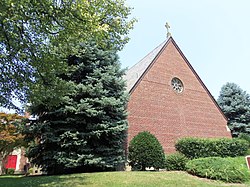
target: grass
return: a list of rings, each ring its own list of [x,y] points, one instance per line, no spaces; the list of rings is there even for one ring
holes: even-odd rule
[[[50,176],[31,176],[27,177],[21,176],[0,176],[0,187],[43,187],[47,186],[52,187],[112,187],[135,187],[139,186],[148,187],[174,186],[179,187],[179,186],[192,187],[202,187],[237,186],[245,186],[250,185],[250,183],[241,185],[239,184],[229,184],[221,182],[198,178],[188,174],[185,172],[104,172],[100,173],[87,173],[66,175]]]

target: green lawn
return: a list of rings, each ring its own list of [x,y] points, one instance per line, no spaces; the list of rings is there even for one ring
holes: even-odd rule
[[[50,176],[31,176],[27,177],[19,176],[0,176],[0,187],[40,187],[44,186],[55,187],[103,187],[131,187],[135,186],[152,187],[166,186],[171,187],[171,186],[182,187],[182,186],[189,187],[193,187],[197,186],[202,187],[227,186],[250,186],[250,184],[228,184],[216,181],[213,181],[192,176],[184,172],[103,172],[101,173],[87,173],[66,175]]]

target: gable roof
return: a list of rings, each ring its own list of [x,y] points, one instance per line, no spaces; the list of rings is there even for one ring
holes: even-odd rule
[[[129,69],[128,70],[125,75],[125,77],[124,77],[127,82],[127,90],[129,93],[136,84],[140,78],[144,73],[146,70],[158,55],[161,50],[162,50],[164,45],[165,45],[167,41],[165,41],[162,43],[157,47],[149,53],[141,60],[136,64]]]
[[[126,80],[127,84],[127,91],[131,94],[136,87],[139,83],[140,81],[148,71],[153,64],[170,42],[172,42],[175,47],[184,60],[195,76],[198,80],[209,96],[215,105],[226,120],[227,122],[227,118],[212,95],[199,76],[194,69],[185,56],[172,37],[171,37],[167,40],[166,40],[153,50],[149,53],[141,60],[136,64],[129,69],[128,70],[125,75],[124,78]]]

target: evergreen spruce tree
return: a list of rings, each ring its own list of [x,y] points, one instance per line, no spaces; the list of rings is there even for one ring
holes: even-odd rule
[[[228,119],[228,125],[231,131],[233,137],[238,137],[240,133],[245,133],[250,135],[250,98],[248,94],[240,88],[237,84],[233,83],[226,83],[221,89],[219,97],[217,101],[218,103],[225,115]]]
[[[32,162],[40,166],[49,174],[67,173],[104,170],[113,170],[120,166],[124,163],[125,158],[124,151],[124,144],[126,139],[127,121],[126,107],[128,96],[125,90],[125,83],[122,77],[124,73],[120,66],[116,52],[110,51],[106,51],[92,42],[81,45],[77,56],[70,56],[68,59],[68,65],[71,70],[68,74],[59,76],[69,84],[69,94],[65,95],[59,106],[51,108],[43,105],[31,106],[32,113],[38,115],[38,120],[30,124],[26,132],[27,138],[36,140],[29,148],[27,152],[28,157],[30,157]]]

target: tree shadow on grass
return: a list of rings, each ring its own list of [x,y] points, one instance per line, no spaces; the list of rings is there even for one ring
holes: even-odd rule
[[[72,175],[68,175],[40,176],[26,176],[28,177],[20,176],[0,176],[0,187],[41,187],[45,186],[54,187],[62,187],[64,186],[69,187],[73,187],[90,185],[91,183],[86,181],[87,177],[86,176],[79,174],[70,174]]]

